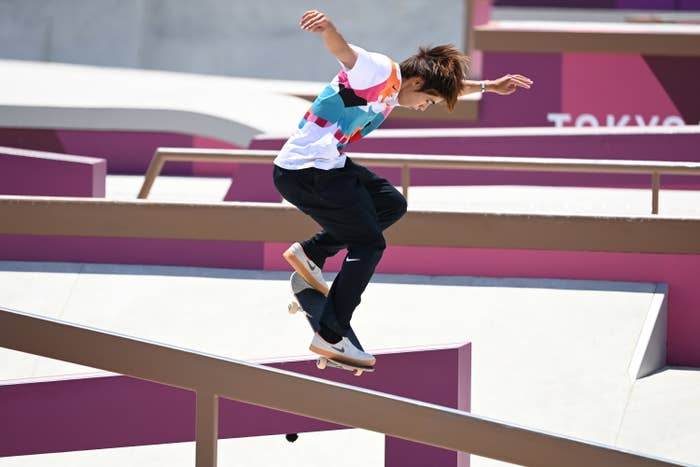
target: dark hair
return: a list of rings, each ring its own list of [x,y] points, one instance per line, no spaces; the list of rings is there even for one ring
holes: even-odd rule
[[[433,47],[419,47],[419,52],[400,63],[402,79],[406,79],[419,76],[425,82],[419,91],[424,92],[434,91],[445,100],[449,111],[453,111],[463,86],[463,80],[467,78],[470,59],[454,46],[450,44]]]

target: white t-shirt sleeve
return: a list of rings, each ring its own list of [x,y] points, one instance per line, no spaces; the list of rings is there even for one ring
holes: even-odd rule
[[[357,52],[358,57],[354,66],[350,69],[341,64],[348,77],[349,85],[355,89],[366,89],[382,83],[388,79],[392,70],[392,62],[390,58],[380,53],[369,52],[357,46],[351,44],[350,47]]]

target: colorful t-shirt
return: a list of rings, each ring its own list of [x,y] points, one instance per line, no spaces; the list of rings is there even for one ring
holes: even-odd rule
[[[349,143],[358,140],[378,127],[398,103],[398,94],[401,84],[400,68],[398,64],[385,55],[369,52],[359,47],[350,45],[359,55],[352,69],[343,68],[333,80],[318,96],[299,124],[298,128],[285,144],[274,162],[278,166],[292,170],[314,167],[326,170],[344,167],[346,157],[342,152]]]

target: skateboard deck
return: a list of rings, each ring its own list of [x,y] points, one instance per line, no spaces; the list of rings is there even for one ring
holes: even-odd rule
[[[315,289],[302,278],[297,272],[293,272],[290,278],[290,282],[294,299],[288,306],[288,310],[292,315],[299,311],[303,312],[309,324],[314,332],[318,332],[320,328],[320,321],[326,299],[325,295]],[[374,371],[374,366],[361,366],[338,360],[320,356],[317,361],[317,368],[324,369],[328,366],[354,372],[358,376],[365,372],[370,372]],[[364,350],[353,330],[351,329],[347,337],[359,349]]]

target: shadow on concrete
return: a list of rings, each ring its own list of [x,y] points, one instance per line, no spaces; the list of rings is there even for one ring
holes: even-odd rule
[[[235,269],[144,265],[101,264],[87,263],[18,262],[14,261],[0,261],[0,271],[19,272],[84,274],[162,276],[180,277],[253,280],[287,281],[292,271],[268,271]],[[646,282],[597,281],[546,278],[511,278],[460,276],[442,276],[398,274],[375,274],[372,279],[372,283],[383,284],[407,284],[433,286],[517,288],[624,292],[637,293],[650,293],[655,291],[655,284]],[[331,282],[335,277],[336,273],[325,273],[326,279]]]

